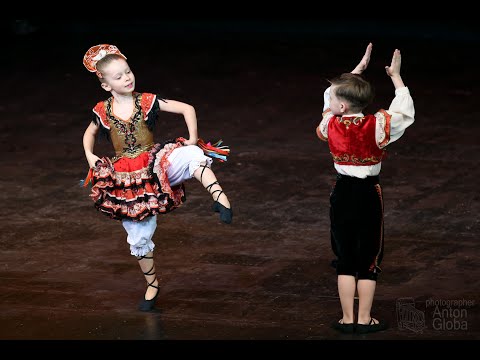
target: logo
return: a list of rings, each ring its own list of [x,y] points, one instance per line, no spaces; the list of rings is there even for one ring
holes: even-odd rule
[[[475,305],[475,301],[463,299],[459,300],[435,299],[429,299],[425,301],[425,311],[416,308],[415,300],[410,297],[396,299],[396,310],[398,327],[401,331],[407,329],[417,333],[422,333],[427,327],[437,331],[468,331],[468,309]]]
[[[401,330],[408,329],[414,332],[418,333],[422,333],[426,327],[425,320],[425,313],[415,307],[415,302],[413,298],[406,297],[397,299],[396,304],[396,308],[398,327]]]

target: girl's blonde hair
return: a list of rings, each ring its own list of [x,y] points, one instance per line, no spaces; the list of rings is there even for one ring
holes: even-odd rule
[[[103,78],[104,74],[103,70],[114,60],[121,59],[125,60],[125,57],[121,55],[117,54],[108,54],[96,63],[96,70],[103,76],[98,78],[102,84],[104,82],[106,81]]]

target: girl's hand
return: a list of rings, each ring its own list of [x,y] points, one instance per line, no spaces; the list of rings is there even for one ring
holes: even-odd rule
[[[186,145],[196,145],[198,140],[199,139],[190,139],[186,140],[183,142],[185,146]]]
[[[97,161],[100,160],[101,162],[101,159],[97,156],[92,153],[93,154],[90,154],[86,155],[87,160],[90,168],[94,168]]]

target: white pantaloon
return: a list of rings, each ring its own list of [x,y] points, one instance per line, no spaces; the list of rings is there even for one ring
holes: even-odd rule
[[[167,170],[167,176],[171,186],[178,185],[187,180],[192,178],[195,171],[204,163],[210,168],[212,163],[212,158],[205,155],[201,148],[195,145],[189,145],[175,148],[168,158],[170,164]],[[122,224],[127,233],[127,241],[130,246],[131,254],[135,256],[145,256],[148,252],[153,251],[155,244],[151,241],[157,226],[157,215],[147,217],[143,221],[122,220]]]

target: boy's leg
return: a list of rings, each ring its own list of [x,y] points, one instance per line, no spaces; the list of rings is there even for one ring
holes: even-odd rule
[[[352,324],[354,321],[354,300],[356,288],[356,271],[355,266],[356,260],[356,256],[355,252],[356,248],[354,228],[351,225],[352,219],[355,215],[351,210],[351,187],[347,179],[337,179],[330,195],[330,225],[331,245],[333,253],[337,256],[336,268],[337,278],[337,283],[343,315],[343,324]]]
[[[376,286],[376,281],[368,279],[359,279],[357,285],[358,295],[359,299],[358,318],[357,322],[360,324],[368,324],[371,319],[371,311],[375,292]]]
[[[346,275],[338,275],[338,291],[340,299],[343,314],[342,323],[345,324],[350,324],[354,323],[354,301],[356,286],[356,281],[354,276]]]
[[[388,328],[388,322],[376,319],[371,316],[371,310],[373,302],[375,292],[376,284],[376,280],[366,279],[359,279],[357,285],[358,292],[359,296],[359,307],[358,318],[356,326],[356,332],[360,334],[365,334],[384,330]]]
[[[371,313],[376,287],[378,275],[381,271],[379,266],[382,262],[384,247],[384,229],[383,200],[382,189],[378,182],[367,186],[367,190],[363,191],[364,196],[363,200],[362,223],[365,225],[359,235],[358,260],[358,277],[357,288],[359,299],[359,303],[357,323],[361,325],[369,325],[373,327],[363,329],[368,332],[382,330],[386,323],[372,318]]]

